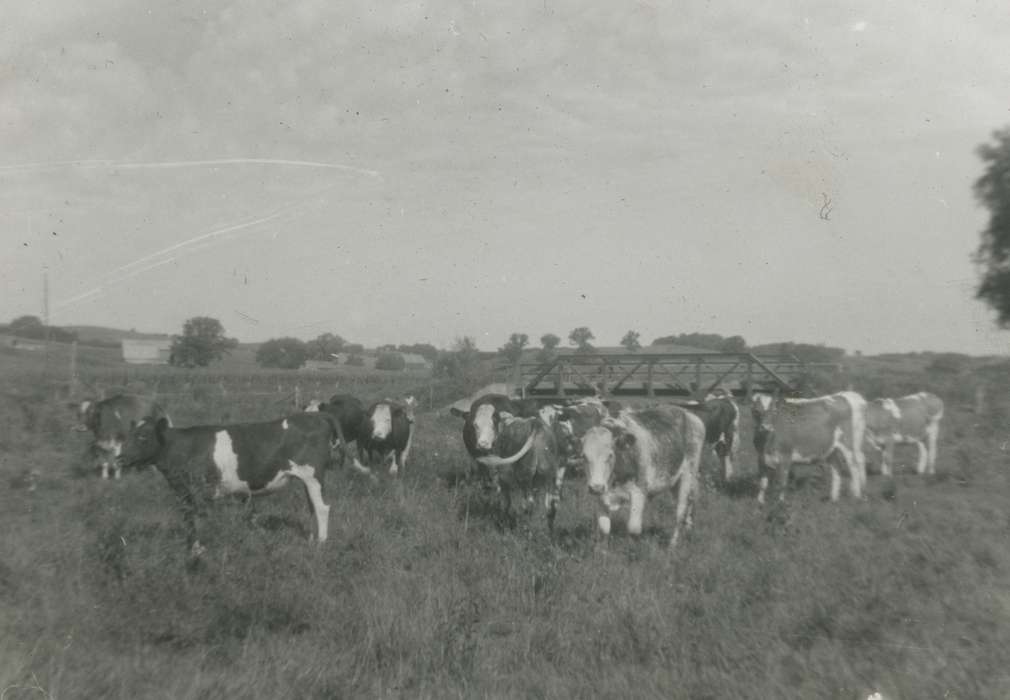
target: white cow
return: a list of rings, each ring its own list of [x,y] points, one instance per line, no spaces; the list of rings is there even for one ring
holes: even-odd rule
[[[851,496],[861,498],[866,479],[865,458],[862,451],[866,422],[866,400],[856,392],[847,391],[810,399],[774,398],[766,394],[756,394],[751,408],[755,423],[755,446],[759,453],[759,467],[760,475],[758,501],[764,503],[770,472],[778,470],[780,489],[779,498],[783,499],[793,463],[826,463],[831,469],[831,501],[837,501],[840,494],[841,481],[835,460],[843,461],[849,474]]]
[[[920,474],[935,474],[935,469],[940,422],[944,415],[944,403],[940,398],[930,392],[920,392],[895,399],[885,398],[869,402],[867,414],[867,439],[874,447],[882,452],[881,471],[886,476],[892,475],[893,447],[895,443],[910,443],[916,445],[918,452],[916,471]]]

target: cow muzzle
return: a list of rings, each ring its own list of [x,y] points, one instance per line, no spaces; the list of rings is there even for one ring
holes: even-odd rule
[[[598,496],[603,495],[606,491],[606,485],[598,483],[589,483],[587,487],[590,493]]]

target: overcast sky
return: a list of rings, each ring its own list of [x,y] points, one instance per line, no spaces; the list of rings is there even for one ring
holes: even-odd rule
[[[817,2],[463,2],[385,3],[321,0],[139,3],[125,0],[0,0],[0,320],[42,311],[42,270],[49,270],[52,321],[176,332],[190,315],[214,315],[241,341],[332,332],[364,344],[428,342],[444,347],[463,334],[492,350],[516,330],[537,338],[588,324],[601,344],[614,344],[631,328],[647,342],[660,335],[696,331],[743,335],[751,344],[784,340],[822,342],[864,352],[923,350],[1004,353],[1009,334],[994,330],[991,313],[972,298],[976,275],[970,260],[986,216],[970,192],[982,166],[973,149],[1010,121],[1010,16],[1003,1],[854,2],[839,10]]]

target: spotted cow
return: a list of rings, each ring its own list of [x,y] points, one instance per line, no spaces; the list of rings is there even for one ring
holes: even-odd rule
[[[566,470],[560,454],[556,433],[549,424],[551,411],[532,417],[516,417],[506,411],[499,411],[495,446],[502,456],[490,453],[476,456],[476,461],[488,469],[490,480],[502,494],[504,513],[511,519],[512,492],[519,490],[522,494],[528,511],[532,505],[535,491],[544,491],[548,528],[552,532]]]
[[[390,460],[389,474],[395,475],[406,466],[412,444],[415,427],[415,410],[417,403],[415,397],[409,396],[400,401],[387,399],[374,403],[365,413],[358,436],[358,444],[363,460],[370,462],[377,453],[383,461]]]
[[[76,409],[78,420],[75,430],[92,433],[93,441],[89,449],[89,456],[101,469],[102,479],[108,479],[111,470],[117,480],[121,477],[122,467],[118,458],[133,426],[144,417],[165,418],[170,426],[171,422],[164,410],[152,399],[134,395],[122,394],[101,400],[85,400],[78,404],[71,404],[72,408]]]
[[[830,395],[807,399],[791,399],[765,394],[755,394],[752,404],[752,415],[754,419],[754,444],[759,456],[759,486],[758,501],[764,504],[770,473],[778,471],[780,485],[779,498],[783,499],[793,463],[823,463],[829,466],[831,473],[830,500],[837,501],[840,494],[841,479],[837,466],[838,461],[843,462],[850,477],[850,490],[853,498],[860,498],[866,481],[865,460],[862,449],[865,430],[866,400],[857,393],[846,391]]]
[[[676,519],[670,543],[671,548],[677,544],[682,530],[690,529],[692,523],[694,502],[698,491],[701,453],[705,443],[705,425],[698,416],[677,406],[667,405],[636,410],[624,409],[615,417],[608,416],[585,432],[581,445],[586,467],[587,486],[590,492],[600,498],[601,509],[597,519],[597,527],[603,536],[609,535],[611,528],[611,514],[628,507],[627,529],[630,534],[638,535],[642,532],[644,511],[648,497],[664,491],[676,491]]]
[[[197,537],[196,518],[206,502],[230,494],[251,496],[268,493],[285,486],[292,476],[300,480],[306,489],[310,510],[315,516],[318,542],[327,540],[329,507],[323,502],[322,491],[324,473],[330,459],[332,444],[341,439],[339,424],[326,414],[301,413],[273,421],[222,426],[208,425],[172,429],[165,418],[141,420],[129,436],[119,458],[124,465],[153,463],[165,478],[181,504],[187,533],[187,542],[193,555],[199,555],[203,550]]]

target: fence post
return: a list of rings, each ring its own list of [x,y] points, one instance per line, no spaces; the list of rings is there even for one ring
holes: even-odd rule
[[[294,390],[294,405],[296,410],[300,410],[302,404],[301,399],[301,389],[299,384],[296,384]]]
[[[70,399],[76,399],[77,395],[79,377],[78,376],[77,362],[78,342],[77,340],[73,340],[71,345],[70,362]]]

